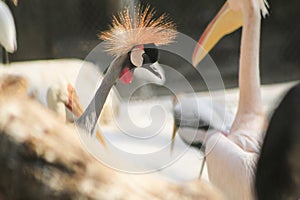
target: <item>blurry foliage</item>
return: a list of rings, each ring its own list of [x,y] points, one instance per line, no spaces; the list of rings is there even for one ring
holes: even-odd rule
[[[132,0],[53,0],[49,1],[41,0],[20,0],[18,7],[10,6],[15,17],[17,28],[18,38],[18,50],[15,54],[11,55],[12,61],[59,58],[83,58],[100,42],[96,35],[101,31],[107,29],[111,18],[111,14],[124,6],[133,2]],[[300,65],[298,56],[300,52],[299,41],[300,43],[300,25],[298,21],[297,9],[299,8],[300,2],[296,0],[292,0],[285,2],[278,0],[269,0],[270,8],[270,15],[262,21],[261,54],[261,65],[262,83],[269,83],[300,79]],[[150,4],[157,8],[158,14],[166,11],[177,24],[179,31],[188,35],[197,41],[207,25],[223,4],[225,0],[174,0],[170,1],[156,0],[141,0],[141,2]],[[214,48],[210,54],[219,68],[223,77],[227,87],[236,86],[237,84],[238,61],[240,40],[240,30],[221,40],[218,45]],[[174,67],[181,68],[179,64],[174,62]]]

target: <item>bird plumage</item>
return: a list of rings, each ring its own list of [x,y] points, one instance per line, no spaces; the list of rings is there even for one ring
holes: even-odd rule
[[[168,44],[173,41],[176,35],[175,25],[172,21],[168,20],[165,14],[156,19],[154,17],[155,11],[148,6],[144,9],[139,5],[134,8],[134,12],[130,14],[130,8],[126,8],[124,11],[120,12],[118,16],[114,16],[110,30],[102,32],[99,37],[104,40],[106,51],[115,57],[106,71],[105,75],[101,84],[97,90],[95,95],[81,117],[76,122],[76,124],[88,133],[92,135],[94,134],[94,130],[97,120],[100,115],[107,96],[110,90],[117,80],[119,80],[126,84],[130,84],[133,78],[133,71],[139,67],[142,67],[148,70],[161,79],[164,78],[156,67],[158,64],[159,56],[158,45]]]
[[[58,83],[49,87],[47,91],[47,101],[48,107],[57,113],[59,117],[63,120],[67,120],[67,110],[71,111],[73,115],[71,118],[77,118],[81,116],[83,112],[83,109],[80,102],[75,89],[70,83]],[[100,131],[98,127],[97,129],[96,134],[97,139],[100,141],[103,146],[107,146],[103,136]]]
[[[208,99],[203,97],[199,97],[184,95],[178,95],[174,98],[176,99],[173,103],[174,127],[172,138],[172,142],[171,149],[173,149],[174,142],[177,131],[180,129],[179,134],[182,140],[189,145],[202,148],[200,150],[204,150],[202,145],[204,142],[208,131],[218,131],[224,133],[225,135],[229,133],[234,119],[234,115],[224,109],[226,108],[217,102],[213,102]],[[189,130],[197,129],[197,133]],[[194,134],[190,134],[191,131]]]
[[[261,98],[259,68],[259,54],[261,13],[266,15],[267,11],[264,2],[256,0],[228,0],[207,28],[201,38],[194,52],[193,59],[193,65],[196,66],[211,49],[223,36],[232,32],[243,25],[241,44],[239,71],[239,86],[240,90],[238,110],[228,136],[218,132],[213,132],[207,135],[205,143],[205,152],[206,156],[208,173],[210,181],[221,190],[226,195],[228,199],[255,199],[253,183],[254,183],[255,168],[263,137],[265,125],[265,117]]]
[[[209,126],[214,129],[220,131],[225,132],[229,132],[233,122],[234,118],[233,114],[226,112],[225,107],[215,102],[214,103],[208,99],[204,98],[199,98],[201,97],[196,98],[192,96],[186,96],[182,95],[177,97],[178,100],[173,107],[173,110],[176,123],[178,126],[183,127],[196,128],[194,129],[200,128],[205,126]]]
[[[28,83],[28,81],[23,77],[19,75],[1,74],[0,77],[0,93],[4,93],[12,95],[27,95]]]
[[[69,94],[67,88],[65,84],[57,84],[50,86],[47,91],[47,102],[48,108],[49,108],[56,112],[61,118],[61,119],[65,121],[67,116],[66,115],[66,105],[68,104],[69,98]]]
[[[0,1],[0,43],[4,48],[7,52],[11,53],[15,52],[17,48],[16,33],[15,24],[13,16],[8,6],[2,1]]]
[[[117,15],[112,17],[112,23],[109,30],[102,32],[99,36],[100,39],[104,40],[106,48],[108,53],[112,55],[117,56],[128,53],[134,46],[153,43],[158,46],[161,45],[165,45],[171,43],[175,38],[177,33],[176,29],[176,25],[172,22],[166,14],[162,14],[161,16],[156,19],[154,17],[156,12],[147,5],[144,9],[140,4],[134,8],[134,13],[131,13],[129,7],[122,11]]]
[[[268,0],[259,0],[259,4],[261,12],[264,18],[265,17],[267,17],[265,16],[269,14],[268,10],[269,6],[269,5],[267,1]]]
[[[210,180],[225,193],[229,199],[255,199],[253,183],[254,179],[256,162],[259,154],[264,130],[264,113],[261,99],[260,86],[259,66],[260,22],[261,19],[257,4],[257,1],[248,0],[241,2],[245,4],[240,8],[243,15],[243,26],[241,44],[239,71],[239,86],[240,90],[238,110],[228,138],[221,134],[214,134],[209,137],[206,144],[206,149],[208,172]]]

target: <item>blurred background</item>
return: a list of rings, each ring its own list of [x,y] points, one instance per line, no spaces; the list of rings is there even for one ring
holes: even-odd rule
[[[73,58],[84,59],[87,55],[100,41],[97,37],[98,33],[107,29],[111,19],[111,15],[116,13],[120,9],[127,5],[132,4],[137,1],[131,0],[53,0],[49,1],[41,0],[20,0],[16,8],[9,0],[7,2],[15,18],[17,33],[18,51],[10,56],[11,62],[44,59]],[[270,15],[262,21],[261,56],[261,66],[262,84],[268,84],[300,79],[300,59],[298,58],[300,54],[300,33],[300,23],[296,22],[299,20],[297,9],[299,8],[300,2],[296,0],[291,0],[287,2],[276,0],[270,0]],[[142,3],[148,3],[154,6],[157,10],[158,14],[165,12],[169,13],[170,17],[176,22],[179,31],[191,37],[197,41],[207,25],[224,3],[224,0],[176,0],[168,1],[158,0],[144,1]],[[237,87],[238,60],[241,30],[227,36],[220,41],[210,54],[220,71],[224,80],[226,87]],[[178,68],[183,67],[175,63],[173,67]],[[193,74],[192,70],[185,75]]]

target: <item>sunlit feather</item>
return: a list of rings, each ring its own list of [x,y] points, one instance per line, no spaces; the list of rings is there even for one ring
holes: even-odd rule
[[[268,11],[269,5],[267,1],[268,0],[259,0],[259,4],[260,6],[261,12],[264,18],[266,15],[268,15]]]
[[[177,33],[175,23],[172,22],[166,14],[162,14],[161,16],[156,19],[154,18],[155,10],[150,8],[150,6],[143,7],[139,5],[135,7],[133,15],[131,15],[129,7],[112,18],[112,24],[109,30],[102,32],[99,36],[100,39],[104,40],[106,49],[108,53],[114,56],[118,56],[129,52],[133,47],[137,45],[153,43],[158,46],[161,45],[165,45],[171,43],[175,38]]]

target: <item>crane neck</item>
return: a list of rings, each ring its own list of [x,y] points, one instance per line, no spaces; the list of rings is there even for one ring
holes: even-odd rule
[[[119,77],[123,65],[128,55],[126,54],[125,54],[114,59],[108,68],[108,69],[100,85],[95,94],[95,95],[82,115],[77,121],[76,119],[76,124],[78,125],[89,133],[93,134],[97,122],[100,115],[105,102],[110,91],[116,81]]]

